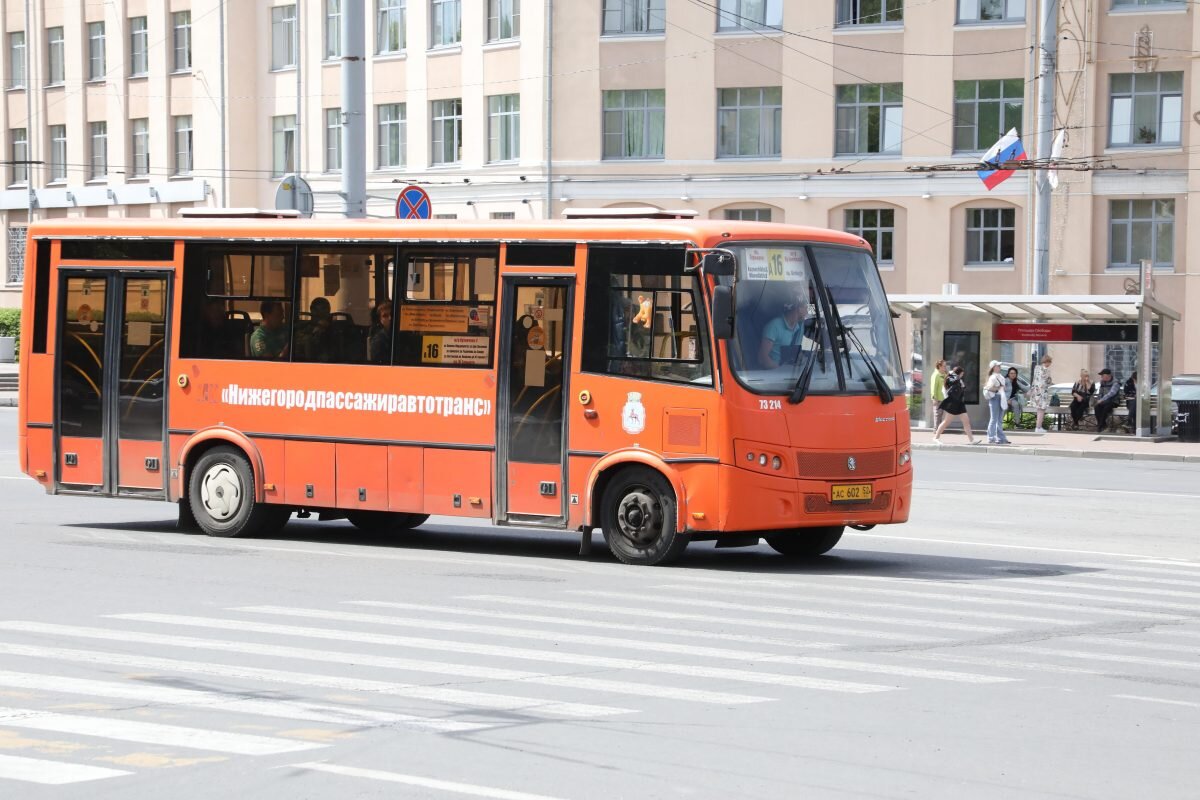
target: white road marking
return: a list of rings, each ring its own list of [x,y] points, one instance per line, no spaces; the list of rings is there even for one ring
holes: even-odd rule
[[[1091,644],[1099,644],[1109,646],[1132,647],[1144,650],[1156,650],[1171,653],[1177,653],[1194,656],[1200,656],[1200,647],[1191,645],[1162,644],[1150,642],[1143,638],[1133,641],[1114,637],[1096,636],[1081,636],[1073,637],[1070,641]]]
[[[983,657],[920,652],[909,652],[904,654],[908,658],[937,663],[958,664],[984,667],[1059,674],[1084,675],[1102,675],[1103,671],[1078,667],[1065,666],[1049,663],[1041,663],[1027,660],[1019,661]]]
[[[1200,588],[1200,573],[1188,573],[1183,571],[1122,565],[1117,566],[1109,565],[1081,563],[1071,566],[1101,569],[1106,570],[1101,573],[1080,573],[1070,577],[1098,582],[1109,581],[1140,583],[1152,583],[1158,585]],[[1159,577],[1163,575],[1190,575],[1192,580],[1179,580]],[[1145,573],[1154,573],[1145,575],[1137,574],[1123,574],[1128,572]],[[1111,570],[1121,570],[1119,574]]]
[[[1191,608],[1200,609],[1200,592],[1189,592],[1166,589],[1158,589],[1147,587],[1113,586],[1099,585],[1095,582],[1087,582],[1049,578],[1019,577],[1006,578],[1006,580],[1021,586],[1031,584],[1068,588],[1078,588],[1123,594],[1148,595],[1153,597],[1196,598],[1198,603]],[[1173,604],[1168,607],[1188,608],[1188,606],[1177,604]],[[1158,601],[1148,597],[1144,600],[1159,605]]]
[[[1146,497],[1148,491],[1105,489],[1099,488],[1033,485],[947,481],[914,481],[914,489],[928,489],[948,491],[953,487],[977,487],[985,489],[990,493],[1002,492],[1006,490],[1030,490],[1042,494],[1052,493],[1056,495],[1064,491],[1075,492],[1085,495],[1106,495],[1121,494]],[[1191,499],[1200,499],[1200,494],[1164,492],[1155,490],[1152,496]]]
[[[1005,646],[1006,649],[1044,656],[1054,656],[1083,659],[1091,661],[1107,661],[1161,667],[1188,669],[1200,669],[1200,663],[1195,662],[1132,656],[1109,653],[1026,646]]]
[[[1200,570],[1200,562],[1175,560],[1169,559],[1145,559],[1140,559],[1138,563],[1143,563],[1190,568],[1194,570]]]
[[[118,683],[41,674],[0,671],[0,686],[51,692],[131,700],[135,702],[185,706],[270,717],[354,726],[391,725],[428,730],[430,720],[412,715],[378,711],[368,708],[343,707],[294,701],[250,699],[216,692],[168,687],[138,682]]]
[[[312,660],[348,665],[366,665],[444,675],[451,674],[488,680],[520,682],[647,697],[654,697],[724,705],[762,702],[772,699],[767,697],[692,689],[654,686],[582,676],[559,676],[527,671],[372,655],[170,635],[18,622],[0,622],[0,628],[154,644]],[[388,635],[243,621],[145,613],[109,615],[118,619],[223,630],[248,631],[342,641],[358,641],[391,646],[433,648],[426,644],[440,641]]]
[[[1146,702],[1182,706],[1192,708],[1200,708],[1200,702],[1180,700],[1133,695],[1118,694],[1112,696],[1115,698],[1132,700]]]
[[[867,538],[881,539],[888,541],[918,542],[945,545],[949,544],[987,548],[1018,550],[1032,552],[1042,552],[1063,553],[1077,555],[1117,557],[1138,560],[1147,558],[1144,553],[1130,553],[1074,549],[1041,547],[1034,544],[1006,544],[982,541],[968,541],[933,538],[908,537],[886,534],[873,534],[854,531],[852,535],[854,539]]]
[[[303,769],[331,773],[348,777],[369,779],[413,786],[478,797],[493,798],[497,800],[556,800],[555,798],[522,792],[411,775],[324,763],[289,764],[290,768]]]
[[[134,773],[101,767],[0,754],[0,780],[10,780],[49,785],[62,785],[125,776]]]
[[[652,596],[644,595],[639,597],[650,597],[653,603],[677,604],[693,607],[750,612],[759,614],[809,617],[900,626],[910,626],[943,630],[977,633],[1001,633],[1012,632],[1011,628],[925,620],[914,620],[910,618],[814,611],[810,609],[759,604],[746,604],[700,598],[686,597],[675,594],[657,594]],[[594,596],[612,596],[629,599],[630,593],[586,590],[573,590],[573,593]]]
[[[30,709],[0,707],[0,725],[118,740],[246,755],[268,755],[319,749],[324,745],[256,735],[233,733],[114,718],[73,715]]]
[[[179,672],[357,692],[377,693],[482,709],[498,710],[541,715],[588,718],[628,713],[634,713],[632,709],[545,700],[534,698],[362,679],[269,669],[214,664],[148,656],[136,656],[119,653],[4,643],[0,643],[0,654],[157,670]],[[430,719],[429,726],[445,732],[456,732],[492,726]]]

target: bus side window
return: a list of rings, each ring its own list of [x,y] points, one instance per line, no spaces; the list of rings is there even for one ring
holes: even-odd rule
[[[391,355],[393,298],[390,293],[395,261],[395,249],[330,243],[300,248],[298,291],[294,307],[293,360],[319,363],[390,364]]]
[[[449,246],[444,248],[416,248],[403,254],[401,263],[405,266],[398,278],[401,301],[399,305],[395,342],[394,364],[411,366],[489,367],[493,364],[498,255],[498,247],[474,248]]]
[[[699,283],[695,275],[683,273],[684,255],[676,248],[593,246],[589,250],[582,367],[585,371],[667,381],[712,385],[712,372]]]

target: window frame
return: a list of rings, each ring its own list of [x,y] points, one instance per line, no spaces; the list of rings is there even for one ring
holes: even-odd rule
[[[374,55],[379,56],[398,55],[406,52],[407,23],[407,0],[376,0],[376,15],[375,46]],[[395,47],[393,47],[392,33],[394,29],[395,35]]]
[[[28,133],[28,127],[23,128],[9,128],[10,146],[10,154],[12,161],[12,181],[9,186],[28,186],[30,170],[30,151]],[[22,132],[20,138],[16,137],[18,131]]]
[[[329,173],[339,173],[342,168],[342,161],[341,157],[343,128],[342,111],[340,107],[324,109],[325,122],[324,129],[324,172]]]
[[[28,78],[26,61],[28,52],[27,45],[26,30],[9,32],[8,37],[10,78],[9,89],[27,89]],[[19,35],[20,40],[18,45],[16,39]]]
[[[874,156],[885,157],[903,155],[903,84],[898,82],[883,84],[842,84],[835,86],[835,131],[834,142],[835,156]],[[878,134],[877,149],[872,150],[868,141],[865,150],[860,140],[862,133],[870,134],[870,112],[877,109],[879,113],[877,125]],[[854,114],[854,127],[842,127],[843,110],[852,109]],[[844,132],[852,133],[854,141],[853,149],[844,149],[841,145]],[[896,140],[892,149],[888,149],[887,131],[890,125],[896,127]],[[878,90],[878,100],[862,100],[864,90]],[[848,101],[843,95],[846,89],[854,89],[854,99]],[[893,121],[889,112],[894,110],[899,117]],[[864,111],[869,116],[864,125],[862,117]],[[895,100],[888,100],[888,92],[893,92]]]
[[[297,51],[297,3],[270,6],[270,71],[275,72],[296,69],[298,60]]]
[[[295,172],[296,164],[296,115],[275,115],[271,117],[272,125],[272,157],[271,161],[272,177],[281,177]]]
[[[880,21],[863,21],[862,4],[865,0],[837,0],[835,14],[835,28],[886,27],[902,27],[904,22],[904,0],[877,0],[881,4]],[[898,12],[892,19],[887,18],[892,12]]]
[[[172,42],[173,46],[172,55],[172,73],[186,73],[192,71],[191,29],[191,10],[186,10],[172,12]]]
[[[1024,122],[1024,106],[1025,80],[1020,78],[1008,79],[968,79],[954,82],[954,118],[953,153],[985,152],[1008,131],[1014,128],[1020,133]],[[997,106],[998,130],[994,138],[989,141],[981,139],[980,124],[980,107],[985,104]],[[980,97],[980,85],[986,82],[995,82],[999,84],[999,98]],[[959,134],[969,128],[972,132],[974,147],[959,147]],[[970,106],[973,118],[970,126],[960,124],[959,110]],[[964,90],[967,84],[974,84],[974,96],[970,98],[960,98],[960,90]],[[1020,86],[1020,94],[1016,99],[1007,97],[1007,90]],[[1015,121],[1010,118],[1012,105],[1018,106],[1019,118]]]
[[[50,145],[48,149],[49,160],[47,165],[48,169],[48,183],[64,183],[68,180],[67,159],[68,154],[67,150],[68,146],[66,124],[47,125],[47,134]]]
[[[63,26],[54,26],[46,29],[47,53],[47,63],[46,88],[63,86],[65,82],[65,38]]]
[[[494,368],[498,346],[497,333],[500,284],[500,245],[442,245],[418,243],[401,247],[395,272],[394,330],[392,342],[392,365],[413,368],[443,368],[488,370]],[[471,335],[469,326],[467,332],[432,329],[404,329],[406,309],[429,308],[489,308],[485,332],[480,338],[486,338],[488,343],[488,359],[486,364],[458,364],[432,363],[422,360],[423,337],[445,335]],[[415,263],[444,264],[453,262],[454,274],[450,281],[455,297],[439,299],[410,297],[410,288],[413,284],[409,277]],[[479,276],[478,260],[491,260],[494,264],[491,273],[490,299],[480,299],[487,296],[477,284]],[[465,266],[466,299],[457,298],[460,283],[459,270]],[[419,336],[421,340],[414,361],[409,357]]]
[[[129,17],[130,57],[129,65],[130,69],[129,78],[142,78],[148,76],[148,22],[146,16]]]
[[[723,209],[723,219],[730,221],[773,222],[773,209],[768,206],[761,206],[757,207],[729,208]],[[765,213],[766,218],[762,219]]]
[[[516,40],[520,38],[520,0],[487,0],[486,41],[490,43]],[[508,35],[502,33],[507,21]]]
[[[106,35],[106,26],[104,21],[94,21],[88,23],[88,82],[98,82],[106,80],[107,70]]]
[[[1176,251],[1175,241],[1176,201],[1175,197],[1162,197],[1150,198],[1132,198],[1110,199],[1108,203],[1109,218],[1108,223],[1108,255],[1105,272],[1127,272],[1141,270],[1140,259],[1132,261],[1135,247],[1134,236],[1134,225],[1138,223],[1150,223],[1150,257],[1155,271],[1174,272],[1176,267],[1175,255]],[[1125,223],[1125,255],[1130,257],[1131,261],[1118,263],[1114,259],[1114,230],[1118,223]],[[1171,261],[1158,261],[1160,229],[1164,225],[1170,225]],[[1133,217],[1136,203],[1150,202],[1151,217]],[[1128,216],[1119,218],[1114,215],[1115,208],[1118,203],[1127,204]],[[1157,212],[1159,203],[1169,204],[1171,211],[1169,216],[1159,216]]]
[[[983,3],[989,0],[956,0],[955,19],[955,24],[968,26],[977,25],[1013,25],[1024,24],[1027,18],[1028,4],[1036,0],[998,0],[1005,7],[1001,16],[984,19],[980,16],[983,12]],[[964,16],[964,6],[969,10],[974,5],[975,17]],[[1021,9],[1018,16],[1017,8]]]
[[[406,103],[386,103],[376,105],[376,170],[383,170],[404,168],[407,164],[407,114]],[[392,143],[392,136],[394,129],[398,155],[397,163],[385,163],[385,148],[389,148]],[[385,109],[395,109],[397,114],[395,119],[383,119]]]
[[[463,107],[462,98],[448,98],[430,101],[431,137],[430,160],[431,166],[455,166],[462,163],[463,134]],[[455,144],[453,161],[446,159],[447,130],[452,131],[452,139]],[[444,113],[446,104],[451,104],[450,109],[453,113]]]
[[[662,36],[665,32],[666,0],[604,0],[601,6],[601,37],[626,36]]]
[[[341,0],[324,0],[323,40],[324,44],[324,51],[323,60],[328,61],[340,58],[342,54],[341,47],[341,33],[342,13]]]
[[[429,50],[461,46],[462,36],[462,0],[430,0],[429,11],[430,19]],[[454,29],[453,33],[449,32],[452,25]]]
[[[763,31],[780,30],[783,26],[783,0],[761,0],[763,21],[759,22],[746,12],[753,10],[747,7],[752,0],[719,0],[717,8],[717,32]]]
[[[1016,209],[1011,207],[966,207],[965,212],[964,261],[964,268],[995,269],[1016,269],[1019,250],[1016,245]],[[996,260],[986,260],[987,237],[989,233],[995,235]],[[971,245],[971,232],[978,232],[978,260],[972,260]],[[1004,260],[1004,243],[1005,233],[1009,233],[1011,253],[1011,261]],[[990,225],[987,220],[988,213],[997,214],[995,225]],[[979,213],[979,225],[973,225],[972,214]],[[1011,224],[1006,224],[1006,216],[1011,217]]]
[[[602,92],[602,145],[601,160],[663,160],[665,156],[665,89],[626,89],[622,90],[606,90]],[[658,152],[650,152],[649,147],[643,148],[643,152],[628,154],[629,149],[630,114],[641,114],[641,141],[647,145],[655,141],[659,144]],[[620,115],[620,132],[615,134],[609,132],[610,115]],[[621,144],[620,154],[610,154],[609,143],[612,136],[618,136]],[[661,124],[661,133],[655,138],[655,120]],[[642,105],[629,104],[641,94]],[[661,105],[652,105],[652,100],[657,100],[661,95]],[[618,99],[622,102],[618,107],[609,103]]]
[[[870,244],[872,253],[878,266],[882,269],[890,269],[895,267],[895,209],[882,207],[856,207],[843,209],[843,230],[859,236]],[[868,224],[866,214],[875,214],[875,224]],[[890,224],[885,224],[883,214],[890,216]],[[851,214],[857,214],[857,220],[852,221]],[[887,257],[883,256],[886,242]]]
[[[142,179],[150,177],[150,142],[149,119],[144,117],[130,120],[131,149],[130,168],[130,177]],[[144,167],[139,168],[139,161],[144,162]]]
[[[108,140],[107,121],[94,121],[89,123],[89,181],[101,181],[106,179],[108,172]]]
[[[778,159],[782,157],[782,119],[783,107],[782,86],[742,87],[717,88],[717,159]],[[740,152],[743,113],[757,114],[757,138],[759,149],[752,153]],[[768,116],[772,129],[771,134],[774,141],[774,152],[763,152],[764,138],[764,116]],[[737,152],[726,152],[727,137],[724,132],[731,128],[727,124],[731,113],[733,121],[732,130]],[[746,92],[758,92],[758,104],[747,104],[744,97]],[[767,92],[778,92],[779,99],[777,104],[767,102]],[[736,92],[735,105],[726,105],[727,92]]]
[[[175,115],[172,119],[174,151],[173,166],[173,174],[177,176],[191,175],[194,168],[194,121],[192,115]],[[181,166],[181,155],[185,155],[187,163]],[[181,144],[185,146],[181,151]]]
[[[1183,71],[1145,73],[1109,73],[1109,85],[1107,146],[1113,148],[1177,147],[1182,145],[1183,123],[1183,103],[1185,75]],[[1138,97],[1155,99],[1156,121],[1155,138],[1154,142],[1136,141],[1133,133]],[[1127,101],[1128,141],[1116,141],[1117,119],[1117,106],[1119,101]],[[1165,130],[1170,123],[1167,114],[1168,100],[1176,100],[1177,117],[1174,122],[1177,137],[1173,140],[1163,139]],[[1153,91],[1138,91],[1136,87],[1139,78],[1143,78],[1148,75],[1155,75],[1157,85]],[[1179,75],[1179,89],[1163,89],[1164,77]],[[1113,85],[1119,78],[1128,78],[1130,85],[1129,91],[1118,92]],[[1143,129],[1139,129],[1138,139]]]
[[[492,164],[517,162],[520,158],[520,103],[521,97],[519,92],[487,96],[488,112],[488,141],[487,162]]]

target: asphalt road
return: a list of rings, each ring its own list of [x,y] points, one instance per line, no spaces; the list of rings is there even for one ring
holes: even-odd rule
[[[913,522],[848,536],[831,555],[807,564],[789,563],[766,548],[692,547],[679,567],[622,567],[602,549],[580,559],[575,537],[504,531],[441,517],[405,537],[366,537],[343,523],[294,522],[271,539],[219,540],[174,531],[173,507],[157,503],[49,497],[16,471],[14,413],[0,410],[0,644],[0,798],[252,797],[257,798],[998,798],[1195,798],[1200,790],[1194,752],[1200,726],[1200,466],[920,451]]]

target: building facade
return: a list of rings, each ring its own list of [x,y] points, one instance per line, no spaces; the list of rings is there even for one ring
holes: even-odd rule
[[[365,0],[368,214],[390,218],[401,186],[418,182],[431,193],[435,215],[465,219],[557,217],[566,208],[636,204],[695,211],[702,216],[810,224],[857,231],[874,244],[889,292],[935,294],[951,283],[963,294],[1024,294],[1032,288],[1032,173],[1020,172],[989,192],[972,169],[982,153],[1010,128],[1019,131],[1032,158],[1036,137],[1036,0],[597,0],[534,4],[518,0]],[[19,304],[24,228],[31,218],[169,216],[190,205],[273,207],[280,178],[298,172],[313,186],[317,216],[341,213],[341,38],[344,0],[112,0],[0,0],[3,172],[0,213],[7,257],[2,305]],[[1189,143],[1200,100],[1193,101],[1193,54],[1200,41],[1195,2],[1061,0],[1055,130],[1066,128],[1065,159],[1054,196],[1049,283],[1054,294],[1123,294],[1135,287],[1142,259],[1154,262],[1157,294],[1184,316],[1176,337],[1176,372],[1200,370],[1200,282],[1200,246],[1188,223],[1200,162]],[[1080,366],[1132,369],[1131,346],[1065,348],[1061,379]]]

